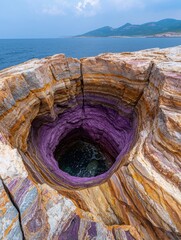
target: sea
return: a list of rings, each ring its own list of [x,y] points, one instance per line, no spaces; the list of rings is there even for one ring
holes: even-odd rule
[[[56,54],[63,53],[68,57],[80,58],[98,55],[98,54],[111,52],[112,53],[135,51],[146,49],[155,48],[164,48],[176,46],[181,44],[181,38],[120,38],[116,37],[100,38],[75,38],[71,37],[67,38],[63,38],[49,39],[0,39],[0,70],[13,66],[34,58],[41,58],[49,56]]]

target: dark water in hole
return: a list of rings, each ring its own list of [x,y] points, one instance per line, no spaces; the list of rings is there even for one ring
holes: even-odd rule
[[[99,175],[105,172],[113,165],[113,161],[107,156],[102,152],[100,148],[88,142],[80,140],[77,140],[71,144],[65,149],[61,151],[62,150],[60,150],[55,153],[55,157],[59,164],[59,168],[65,172],[66,172],[73,176],[82,177],[91,177]]]

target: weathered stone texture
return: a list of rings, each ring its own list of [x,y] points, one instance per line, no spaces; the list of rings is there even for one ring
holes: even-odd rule
[[[76,240],[89,239],[138,239],[155,240],[159,239],[174,240],[181,238],[181,174],[180,170],[181,150],[181,47],[166,49],[154,49],[131,53],[105,54],[80,60],[66,57],[62,54],[40,60],[36,59],[0,72],[0,239],[54,239],[65,240],[72,239]],[[59,140],[55,126],[61,123],[59,130],[63,134],[75,127],[83,126],[90,131],[92,137],[106,146],[111,151],[118,150],[115,163],[108,173],[91,179],[77,179],[63,174],[57,167],[56,162],[45,160],[51,159],[55,141]],[[110,123],[114,128],[108,128]],[[119,125],[125,121],[125,125]],[[47,145],[42,144],[47,141]]]

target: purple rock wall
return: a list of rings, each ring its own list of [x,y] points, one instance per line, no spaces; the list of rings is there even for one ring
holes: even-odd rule
[[[100,183],[106,180],[118,167],[122,158],[129,149],[134,138],[136,127],[136,115],[133,111],[126,109],[128,113],[122,114],[123,111],[117,111],[108,106],[96,105],[95,106],[87,104],[83,106],[77,106],[73,108],[67,109],[62,113],[58,115],[57,119],[51,122],[48,116],[40,119],[36,119],[33,123],[29,140],[29,152],[36,152],[37,161],[36,164],[39,168],[34,177],[41,182],[42,177],[45,176],[44,181],[47,177],[53,185],[60,185],[66,187],[77,187],[82,188],[92,186]],[[92,141],[99,144],[108,153],[116,159],[112,167],[106,172],[98,176],[89,178],[83,178],[71,176],[67,173],[59,169],[58,163],[54,157],[54,152],[58,144],[69,134],[76,129],[81,129],[88,134]],[[34,173],[33,166],[28,166]]]

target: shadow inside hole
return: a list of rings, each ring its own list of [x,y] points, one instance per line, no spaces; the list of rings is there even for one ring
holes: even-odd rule
[[[72,176],[81,177],[94,177],[104,173],[110,169],[115,161],[115,157],[110,155],[106,149],[102,146],[96,142],[92,140],[86,132],[81,129],[76,129],[70,133],[63,139],[60,142],[57,146],[54,153],[55,158],[58,163],[59,167],[62,171],[66,172]]]

